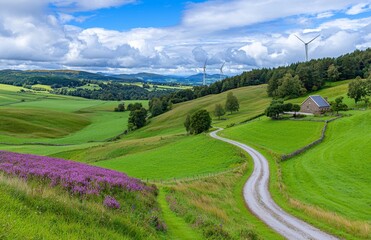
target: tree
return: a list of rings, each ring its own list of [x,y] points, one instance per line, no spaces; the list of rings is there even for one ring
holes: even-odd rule
[[[184,125],[186,129],[187,133],[189,133],[190,132],[191,118],[189,114],[188,114],[184,123]]]
[[[214,114],[220,121],[220,117],[224,115],[225,115],[225,111],[221,104],[216,104],[215,107]]]
[[[237,97],[234,96],[232,92],[229,92],[227,96],[227,98],[225,106],[225,111],[227,111],[231,112],[231,114],[235,111],[239,111],[239,103]]]
[[[301,108],[300,105],[296,104],[293,104],[292,109],[292,110],[294,113],[294,117],[296,117],[297,112],[299,112]]]
[[[338,81],[340,76],[340,74],[337,67],[333,64],[331,64],[328,69],[327,72],[327,76],[330,81]]]
[[[147,110],[143,108],[140,108],[142,109],[132,111],[130,112],[128,122],[128,126],[129,130],[133,130],[138,129],[146,125]]]
[[[118,105],[119,106],[115,108],[114,111],[117,112],[124,112],[125,110],[125,104],[123,103],[121,103]]]
[[[288,73],[284,75],[284,77],[280,80],[280,84],[277,90],[277,95],[282,98],[295,98],[300,96],[306,93],[306,89],[304,88],[303,83],[302,83],[297,75],[294,77],[289,73]]]
[[[333,111],[337,111],[336,112],[338,115],[339,111],[345,111],[349,108],[348,107],[347,105],[343,103],[343,98],[345,98],[341,96],[341,97],[336,98],[335,101],[330,103],[331,107],[332,112]]]
[[[347,96],[348,95],[351,98],[353,98],[356,104],[363,98],[367,95],[367,86],[365,81],[362,81],[358,76],[356,79],[349,83],[348,92]]]
[[[150,103],[150,107],[149,111],[151,112],[151,116],[154,117],[159,115],[163,113],[164,112],[163,108],[163,104],[161,100],[157,98],[154,98]]]
[[[265,110],[266,116],[267,116],[274,120],[279,119],[279,115],[284,112],[284,107],[283,100],[272,100],[272,101],[269,107]]]
[[[131,102],[127,107],[127,110],[132,111],[136,110],[140,110],[142,108],[142,104],[137,102],[137,103],[132,104]]]
[[[198,134],[209,130],[211,126],[211,118],[209,112],[205,110],[198,110],[197,112],[193,113],[190,117],[190,119],[189,130],[191,134]]]

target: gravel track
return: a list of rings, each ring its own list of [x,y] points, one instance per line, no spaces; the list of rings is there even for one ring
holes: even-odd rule
[[[269,192],[268,186],[269,180],[269,167],[267,159],[260,153],[254,149],[246,145],[239,142],[217,136],[217,133],[223,129],[221,128],[209,134],[214,138],[236,146],[242,149],[252,156],[254,163],[254,170],[250,177],[244,185],[243,193],[245,201],[252,213],[253,213],[270,227],[287,239],[294,240],[304,239],[333,240],[337,238],[322,231],[299,219],[289,214],[279,207],[273,200]]]

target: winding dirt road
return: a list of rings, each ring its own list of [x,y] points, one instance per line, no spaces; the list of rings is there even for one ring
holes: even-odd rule
[[[268,189],[269,177],[269,167],[267,159],[260,153],[254,149],[244,144],[228,139],[217,136],[217,133],[222,130],[221,128],[209,134],[214,138],[234,145],[242,149],[252,156],[254,163],[254,171],[244,186],[243,193],[245,201],[250,210],[259,218],[274,230],[286,238],[295,240],[308,239],[315,240],[313,239],[323,240],[332,239],[338,239],[326,233],[291,215],[282,210],[272,199]]]

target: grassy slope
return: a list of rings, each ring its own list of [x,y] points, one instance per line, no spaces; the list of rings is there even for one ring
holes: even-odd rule
[[[172,110],[155,118],[151,119],[151,123],[139,131],[133,134],[130,138],[138,138],[159,135],[167,135],[184,133],[184,128],[183,124],[187,114],[190,114],[200,109],[205,109],[212,113],[216,104],[220,103],[224,106],[226,98],[228,92],[216,95],[211,95],[187,102],[174,105]],[[238,123],[256,115],[260,114],[264,111],[265,107],[269,105],[270,99],[266,93],[266,85],[261,85],[259,86],[245,87],[232,90],[235,96],[239,99],[240,105],[240,111],[231,115],[227,115],[224,117],[228,120],[218,121],[214,121],[214,125],[221,126],[225,126],[232,123]]]
[[[2,124],[0,126],[0,133],[8,136],[13,136],[17,138],[55,138],[62,137],[85,127],[91,123],[88,118],[74,114],[68,113],[64,113],[50,110],[28,109],[0,108],[0,120]],[[9,137],[5,140],[9,141]]]
[[[70,155],[73,158],[84,158],[83,156],[91,156],[95,153],[98,158],[92,160],[103,160],[112,158],[119,158],[129,153],[133,163],[135,159],[142,161],[149,155],[140,151],[141,147],[148,150],[156,146],[156,148],[152,153],[160,159],[161,153],[171,154],[172,158],[168,158],[168,161],[176,161],[179,159],[185,159],[180,155],[168,150],[166,145],[178,140],[185,144],[177,146],[182,149],[189,147],[183,137],[177,137],[173,134],[179,134],[184,132],[183,123],[186,114],[201,108],[205,108],[212,111],[216,103],[224,103],[226,97],[226,93],[218,95],[213,95],[198,99],[193,101],[175,105],[173,110],[165,114],[151,120],[151,123],[146,127],[126,137],[120,142],[107,144],[98,147],[74,151],[68,151],[73,148],[65,148],[59,152],[50,146],[44,150],[50,154]],[[228,124],[240,122],[258,114],[268,105],[270,101],[265,92],[265,86],[257,86],[238,89],[231,91],[240,99],[241,111],[235,114],[226,116],[227,120],[219,122],[214,121],[214,125],[225,127]],[[321,94],[333,98],[346,92],[346,85],[338,85],[338,87],[321,90]],[[157,145],[152,142],[154,138],[158,141],[161,136],[170,135],[167,143],[163,146]],[[248,222],[253,222],[254,216],[246,220],[238,220],[239,224],[245,224]],[[258,230],[262,232],[268,232],[267,228],[259,223]],[[230,212],[231,216],[236,217],[242,214]],[[68,106],[56,105],[59,110]],[[290,150],[295,147],[296,143],[285,150],[286,151]],[[195,151],[194,158],[197,158],[200,151]],[[276,177],[273,174],[271,182],[275,182]],[[150,137],[142,141],[137,138]],[[33,148],[29,147],[30,151],[37,151]],[[319,128],[313,126],[308,129],[314,129]],[[298,143],[299,146],[307,140]],[[274,165],[271,170],[276,171]],[[267,233],[263,233],[263,236],[268,236]],[[351,99],[345,101],[351,103]],[[145,163],[148,167],[151,163]],[[39,154],[43,151],[38,149]],[[232,191],[229,187],[227,192]],[[21,103],[15,105],[21,105],[26,103]],[[103,104],[101,111],[105,108]],[[206,194],[212,196],[210,192]],[[301,99],[295,101],[301,102]],[[208,138],[204,141],[210,141]],[[233,184],[239,184],[238,181]],[[135,154],[138,154],[136,159]],[[299,171],[298,168],[294,171]],[[242,206],[240,201],[239,206]],[[27,103],[32,105],[34,103]],[[264,144],[271,144],[267,142]],[[73,108],[73,103],[71,102]],[[16,149],[16,147],[11,148]]]
[[[361,221],[355,224],[360,228],[346,230],[353,231],[364,237],[366,236],[371,237],[371,232],[362,230],[362,226],[366,227],[365,222],[371,223],[371,204],[370,200],[371,192],[371,179],[370,175],[371,163],[371,148],[369,147],[371,143],[371,124],[370,119],[371,115],[371,111],[355,112],[353,116],[344,118],[336,121],[330,124],[324,142],[306,153],[288,161],[282,163],[283,182],[287,187],[288,194],[306,204],[314,205],[354,221]],[[336,218],[334,217],[332,224],[336,224]],[[351,226],[342,226],[346,228],[351,228]]]
[[[306,122],[296,122],[293,126],[291,121],[261,121],[257,120],[251,123],[231,128],[221,132],[226,136],[249,144],[259,149],[270,159],[272,172],[271,187],[274,198],[285,208],[295,214],[327,230],[352,240],[356,236],[361,238],[370,237],[370,220],[371,210],[368,198],[371,188],[369,175],[370,163],[365,159],[370,158],[371,154],[368,147],[371,139],[367,131],[370,127],[370,111],[362,112],[353,111],[354,116],[338,120],[330,123],[325,141],[320,145],[300,156],[282,163],[277,166],[273,159],[276,153],[285,153],[301,146],[306,142],[310,142],[319,136],[320,123]],[[346,97],[347,85],[345,80],[342,84],[337,83],[334,87],[322,90],[318,93],[332,100],[339,96],[345,96],[345,101],[350,107],[354,107],[353,100]],[[303,127],[308,131],[316,131],[311,135],[307,135],[301,131],[297,134]],[[299,103],[305,98],[291,100]],[[282,173],[283,186],[279,184]],[[288,199],[282,197],[288,194]]]
[[[116,211],[110,210],[103,207],[101,202],[97,202],[88,200],[79,200],[78,198],[70,196],[56,189],[52,189],[38,185],[28,184],[21,180],[0,175],[0,239],[162,239],[164,234],[156,231],[154,227],[149,225],[145,219],[150,217],[151,209],[147,205],[140,203],[144,200],[134,197],[131,199],[125,199],[129,205],[123,205],[121,209]],[[134,211],[130,205],[136,203],[138,209]],[[145,196],[152,198],[155,196]]]
[[[291,120],[281,121],[273,121],[266,117],[262,117],[254,121],[224,130],[220,135],[226,137],[256,145],[272,150],[277,153],[281,154],[286,153],[290,153],[320,138],[321,131],[324,125],[324,122],[289,121]]]
[[[149,151],[142,151],[135,154],[131,154],[109,160],[96,162],[94,165],[117,170],[125,172],[129,175],[144,179],[164,179],[188,177],[193,175],[209,173],[221,171],[236,166],[236,163],[241,162],[240,151],[225,144],[219,141],[211,139],[207,136],[203,135],[179,138],[178,140]]]
[[[0,108],[2,115],[1,119],[4,124],[2,125],[4,129],[0,128],[1,135],[0,142],[14,143],[18,144],[27,143],[78,144],[91,141],[102,141],[115,136],[123,132],[127,127],[128,112],[120,113],[112,112],[119,102],[109,101],[90,100],[74,97],[30,92],[22,93],[18,92],[23,88],[6,85],[0,85],[0,93],[3,99],[0,98],[0,106],[4,103],[5,105]],[[148,101],[140,101],[144,106],[148,106]],[[138,101],[125,101],[126,104]],[[26,99],[22,103],[21,99]],[[49,139],[52,137],[57,139]]]
[[[161,189],[158,196],[158,201],[161,207],[164,219],[164,220],[167,224],[167,227],[168,233],[171,237],[171,239],[176,240],[195,240],[202,239],[201,235],[196,232],[196,231],[186,224],[186,223],[183,219],[179,217],[173,212],[171,210],[166,200],[166,193],[164,189]]]

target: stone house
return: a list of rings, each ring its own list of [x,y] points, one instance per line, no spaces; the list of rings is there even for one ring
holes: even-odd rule
[[[330,110],[330,105],[327,101],[327,100],[322,97],[318,95],[312,95],[314,96],[309,96],[301,105],[300,113],[301,112],[305,113],[320,114]]]

